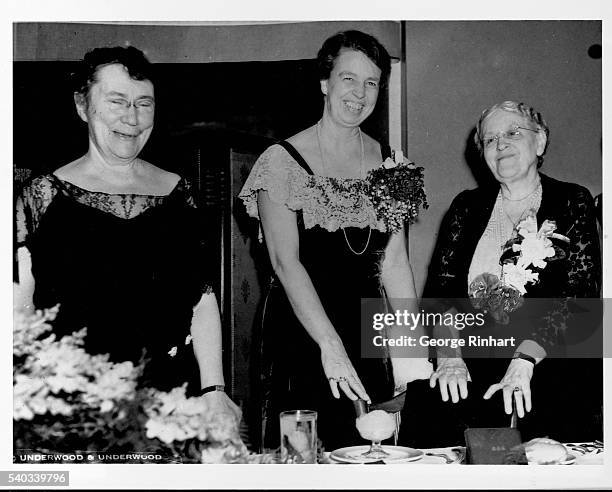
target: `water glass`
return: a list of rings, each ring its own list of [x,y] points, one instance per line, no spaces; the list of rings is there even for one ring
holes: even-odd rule
[[[280,413],[281,456],[281,463],[301,464],[317,462],[317,412],[310,410],[291,410]]]

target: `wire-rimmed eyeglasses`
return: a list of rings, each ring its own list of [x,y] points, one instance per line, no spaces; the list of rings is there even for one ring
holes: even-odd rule
[[[541,130],[539,129],[533,129],[519,126],[515,125],[510,130],[498,132],[496,135],[485,135],[482,140],[483,147],[487,148],[492,146],[498,142],[500,138],[504,138],[505,140],[509,140],[514,141],[522,139],[523,134],[520,130],[525,130],[537,133]]]

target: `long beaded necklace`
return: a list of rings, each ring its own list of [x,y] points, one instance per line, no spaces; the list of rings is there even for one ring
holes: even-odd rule
[[[371,226],[368,226],[368,238],[362,250],[358,252],[352,247],[349,241],[346,230],[344,227],[342,229],[346,243],[351,252],[356,255],[361,255],[368,249],[372,231]],[[361,153],[360,160],[360,175],[361,179],[365,179],[365,154],[363,136],[360,128],[358,126],[358,130],[360,141],[360,149]],[[326,174],[328,174],[328,170],[322,148],[320,134],[320,129],[321,121],[317,122],[316,129],[317,140],[323,169]]]
[[[504,198],[501,189],[499,197],[500,201],[499,209],[500,213],[498,218],[499,222],[500,247],[503,249],[506,243],[521,220],[525,218],[527,212],[538,207],[541,196],[541,184],[540,181],[533,191],[520,199],[511,200],[513,199]],[[513,220],[504,207],[504,200],[514,202],[518,202],[528,199],[526,198],[531,198],[516,220]],[[509,235],[505,226],[506,218],[512,227]]]

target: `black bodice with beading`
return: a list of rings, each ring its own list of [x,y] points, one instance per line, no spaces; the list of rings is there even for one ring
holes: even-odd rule
[[[205,270],[206,262],[202,251],[196,210],[192,207],[187,183],[182,179],[168,196],[116,195],[87,191],[51,175],[37,178],[25,188],[19,201],[17,219],[18,245],[25,245],[31,254],[33,275],[35,280],[34,305],[38,310],[60,304],[60,310],[53,326],[56,333],[61,336],[86,327],[85,349],[91,353],[108,353],[113,361],[129,360],[137,362],[144,356],[148,361],[142,380],[143,384],[161,389],[169,389],[186,381],[198,386],[199,375],[191,344],[185,343],[189,334],[193,309],[203,293],[210,289]],[[173,347],[177,347],[176,356],[170,356]]]

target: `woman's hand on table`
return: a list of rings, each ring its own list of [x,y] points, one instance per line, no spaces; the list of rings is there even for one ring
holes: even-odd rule
[[[460,397],[465,400],[468,396],[467,382],[471,380],[467,367],[462,358],[439,358],[437,360],[437,369],[430,377],[430,387],[435,388],[437,381],[441,395],[443,401],[448,401],[450,392],[451,399],[453,403],[457,403]]]
[[[328,380],[332,393],[335,398],[340,398],[340,392],[340,388],[348,398],[352,400],[362,399],[370,403],[372,403],[350,360],[341,341],[339,340],[328,340],[320,344],[321,354],[321,360],[324,372]]]
[[[237,426],[239,424],[242,418],[242,411],[229,397],[224,391],[212,391],[204,394],[202,397],[207,406],[208,410],[216,414],[221,413],[229,414],[235,417]]]
[[[506,414],[512,414],[512,399],[514,396],[518,418],[523,418],[526,412],[530,412],[532,407],[530,383],[533,373],[534,364],[527,360],[516,358],[518,359],[512,359],[505,374],[500,383],[494,384],[490,386],[484,395],[483,399],[488,399],[499,390],[503,391],[504,407]]]

